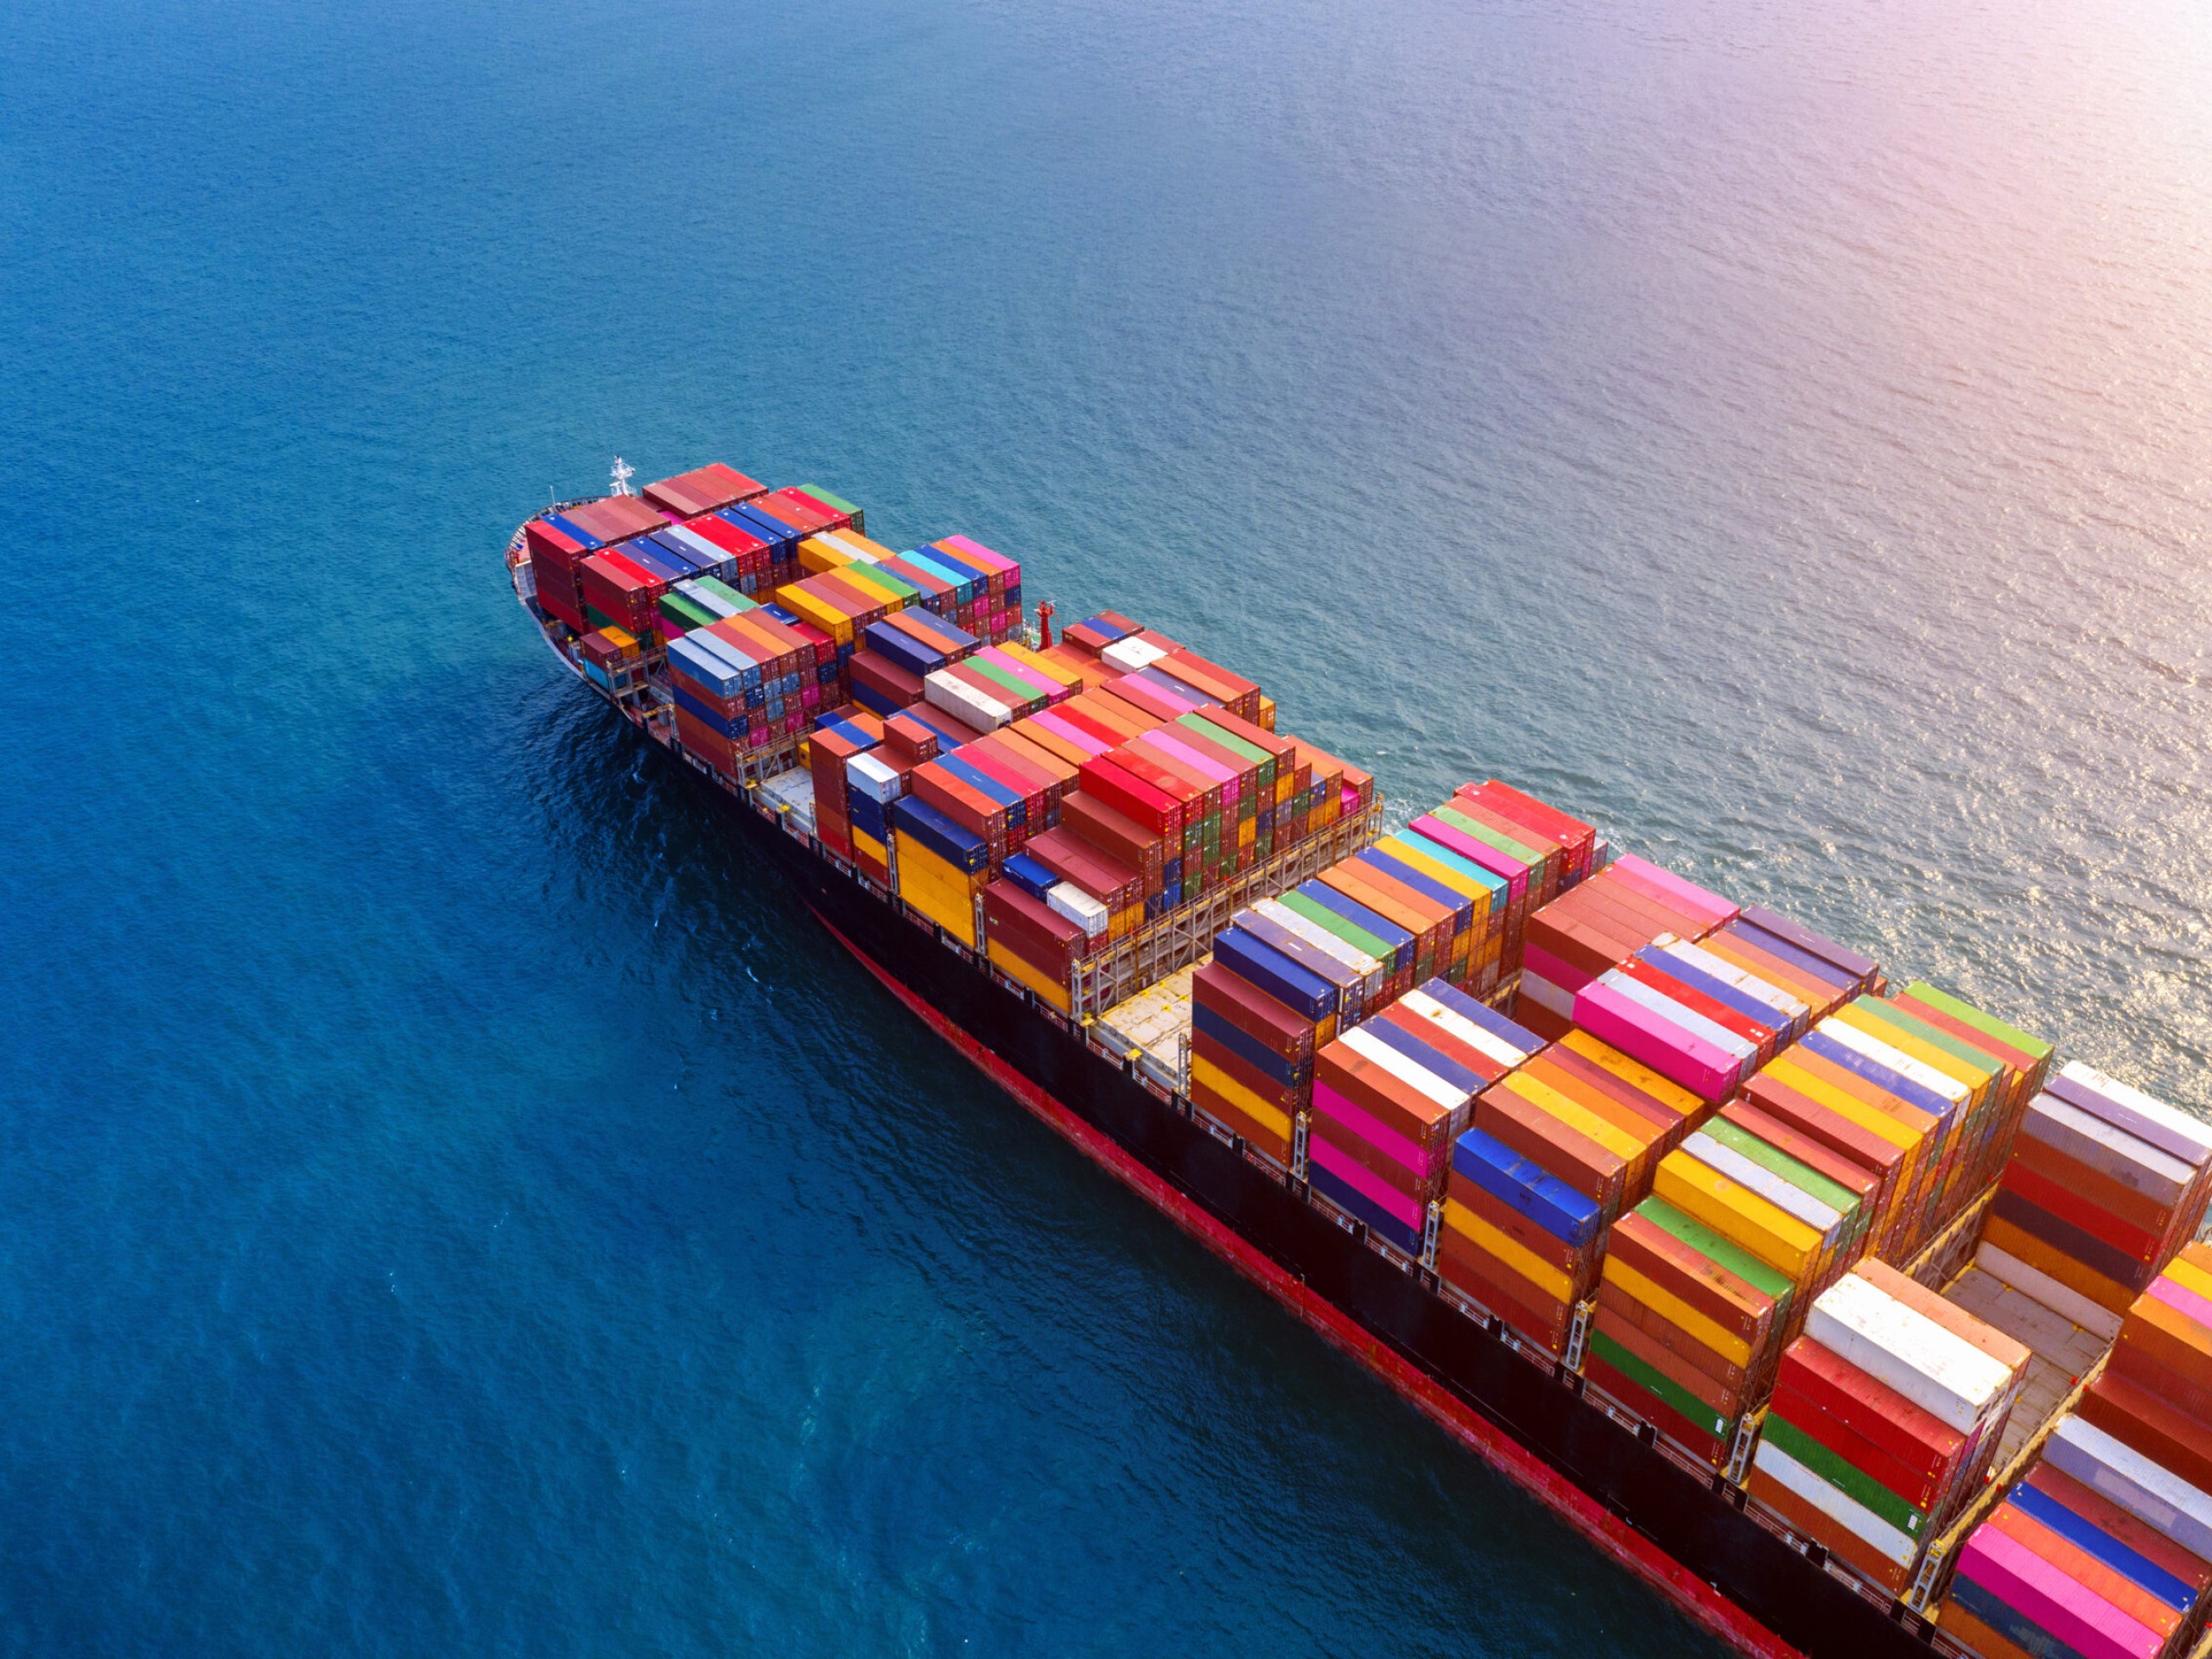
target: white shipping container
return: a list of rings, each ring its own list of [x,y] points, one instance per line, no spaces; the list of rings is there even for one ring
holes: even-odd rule
[[[1139,636],[1132,636],[1107,645],[1100,654],[1103,661],[1124,673],[1136,672],[1166,658],[1169,653]]]
[[[873,755],[864,753],[849,759],[846,766],[847,783],[849,791],[885,805],[904,795],[906,780],[905,775]]]
[[[1828,1038],[1945,1099],[1962,1106],[1972,1094],[1967,1087],[1924,1063],[1834,1017],[1823,1020],[1816,1029]]]
[[[1543,1008],[1562,1019],[1573,1020],[1574,994],[1561,988],[1532,972],[1524,969],[1520,981],[1519,993]]]
[[[1046,902],[1050,908],[1081,926],[1088,936],[1094,938],[1103,937],[1110,924],[1110,913],[1105,905],[1065,880],[1046,891]]]
[[[1529,1057],[1525,1052],[1418,988],[1400,998],[1399,1007],[1437,1026],[1441,1031],[1509,1068],[1516,1066]]]
[[[1754,1456],[1754,1464],[1786,1489],[1902,1567],[1910,1567],[1917,1557],[1920,1541],[1895,1527],[1772,1444],[1763,1439]]]
[[[1342,1044],[1423,1094],[1440,1106],[1449,1109],[1459,1107],[1471,1098],[1467,1093],[1406,1056],[1401,1054],[1363,1028],[1356,1028],[1338,1039]]]
[[[2015,1379],[2005,1365],[1853,1273],[1836,1282],[1813,1304],[1805,1330],[1808,1336],[1961,1433],[1970,1433],[2004,1401]]]
[[[939,669],[924,677],[925,696],[931,703],[980,730],[995,730],[1013,721],[1013,710]]]

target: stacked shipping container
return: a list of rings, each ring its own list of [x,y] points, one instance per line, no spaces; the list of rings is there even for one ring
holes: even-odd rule
[[[2212,1129],[2180,1111],[2082,1064],[2070,1063],[2028,1103],[1983,1228],[1981,1247],[2015,1283],[2030,1274],[2056,1283],[2099,1306],[2120,1313],[2131,1306],[2180,1245],[2196,1237],[2212,1189]]]
[[[2044,1442],[2039,1461],[1973,1532],[1961,1550],[1939,1623],[1993,1659],[2065,1653],[2150,1659],[2181,1652],[2200,1626],[2212,1559],[2212,1249],[2189,1244],[2129,1307],[2107,1363]]]
[[[1789,1346],[1764,1421],[1748,1483],[1751,1494],[1791,1528],[1895,1593],[1907,1589],[1926,1549],[1952,1513],[1977,1492],[2026,1374],[2030,1351],[2024,1345],[1881,1263],[1867,1262],[1813,1301],[1805,1334]]]

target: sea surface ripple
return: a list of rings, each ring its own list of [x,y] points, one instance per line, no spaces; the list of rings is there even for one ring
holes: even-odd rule
[[[1289,727],[1372,768],[1400,813],[1495,772],[1602,821],[1624,845],[1856,942],[2201,1113],[2212,1114],[2207,416],[2212,392],[2212,14],[2179,0],[1784,7],[1746,0],[1217,0],[385,4],[18,0],[0,82],[0,444],[16,502],[0,771],[0,1653],[129,1655],[1313,1654],[1688,1656],[1710,1642],[939,1049],[736,849],[700,798],[554,669],[505,593],[497,550],[546,493],[594,493],[618,451],[652,478],[714,458],[848,493],[899,545],[962,530],[1023,559],[1030,596],[1134,612],[1262,680]]]

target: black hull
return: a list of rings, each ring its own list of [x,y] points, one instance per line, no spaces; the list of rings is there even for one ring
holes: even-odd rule
[[[1548,1482],[1495,1457],[1598,1542],[1719,1634],[1748,1649],[1776,1654],[1792,1649],[1814,1659],[1924,1659],[1938,1650],[1923,1618],[1874,1601],[1739,1508],[1741,1491],[1688,1468],[1580,1395],[1578,1378],[1563,1382],[1344,1227],[1071,1030],[959,957],[864,883],[683,758],[667,757],[726,809],[749,842],[845,944],[933,1026],[1009,1086],[990,1056],[1063,1112],[1099,1133],[1180,1199],[1247,1247],[1359,1333],[1356,1348],[1339,1327],[1335,1338],[1436,1415],[1471,1414],[1551,1473]],[[1561,1482],[1595,1503],[1577,1508],[1546,1488]],[[1408,1387],[1408,1371],[1433,1387]]]

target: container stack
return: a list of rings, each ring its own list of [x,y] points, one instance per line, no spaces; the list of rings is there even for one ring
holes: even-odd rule
[[[766,493],[766,486],[721,463],[714,463],[645,486],[640,493],[645,502],[662,512],[678,519],[695,518]]]
[[[1415,1016],[1404,1024],[1382,1018],[1341,1035],[1316,1053],[1306,1173],[1313,1191],[1384,1242],[1416,1261],[1425,1257],[1431,1206],[1443,1199],[1453,1144],[1464,1129],[1484,1075],[1428,1037],[1443,1037],[1442,1028]],[[1426,1026],[1421,1035],[1408,1028],[1408,1023]]]
[[[2078,1062],[2067,1065],[2028,1105],[1983,1227],[1980,1249],[2011,1282],[2052,1281],[2101,1308],[2125,1312],[2202,1224],[2212,1182],[2212,1128],[2147,1095]]]
[[[1986,1190],[1991,1147],[2010,1140],[2017,1120],[2012,1108],[2017,1080],[2010,1064],[1891,1001],[1868,995],[1841,1007],[1821,1026],[1831,1035],[1847,1027],[1916,1063],[1922,1070],[1912,1075],[1930,1090],[1942,1090],[1958,1103],[1944,1164],[1934,1180],[1929,1207],[1920,1222],[1924,1237],[1933,1237]]]
[[[1440,982],[1433,982],[1398,1006],[1417,1008],[1424,994],[1508,1045],[1492,1058],[1507,1064],[1510,1075],[1491,1078],[1477,1099],[1471,1128],[1456,1144],[1438,1269],[1447,1283],[1538,1346],[1562,1353],[1578,1307],[1595,1288],[1604,1228],[1649,1179],[1660,1144],[1681,1129],[1671,1102],[1648,1091],[1632,1063],[1618,1072],[1586,1053],[1542,1047],[1537,1036]]]
[[[928,550],[938,561],[972,573],[984,582],[983,592],[976,605],[975,631],[995,645],[1018,635],[1023,626],[1020,567],[1018,562],[1000,554],[964,536],[955,535],[932,543]]]
[[[578,639],[577,646],[585,672],[601,689],[618,696],[637,688],[643,655],[639,642],[623,629],[610,627],[587,632]]]
[[[1436,1267],[1443,1285],[1532,1343],[1554,1354],[1566,1352],[1576,1306],[1586,1292],[1592,1268],[1603,1248],[1604,1230],[1599,1205],[1478,1128],[1465,1130],[1454,1143]]]
[[[2135,1462],[2071,1421],[2054,1436],[2053,1456],[2038,1462],[1967,1541],[1937,1618],[1942,1630],[1987,1659],[2046,1659],[2063,1655],[2127,1655],[2132,1659],[2167,1659],[2184,1652],[2202,1623],[2206,1589],[2212,1582],[2212,1538],[2203,1513],[2160,1480],[2156,1466]],[[2103,1477],[2098,1485],[2064,1471],[2061,1461]]]
[[[1819,1021],[1773,1071],[1796,1084],[1809,1077],[1902,1123],[1913,1143],[1916,1165],[1910,1187],[1896,1205],[1895,1224],[1880,1252],[1885,1261],[1904,1262],[1914,1256],[1974,1195],[1959,1179],[1974,1089],[1906,1048],[1910,1039],[1859,1010],[1854,1003]]]
[[[983,890],[982,906],[988,958],[993,965],[1064,1014],[1072,1008],[1071,982],[1076,963],[1105,938],[1109,917],[1105,906],[1069,884],[1054,880],[1049,872],[1024,855],[1009,861],[1004,878],[989,881]]]
[[[1665,1170],[1650,1177],[1667,1205],[1750,1252],[1781,1275],[1781,1281],[1753,1281],[1776,1304],[1768,1323],[1719,1326],[1661,1281],[1624,1262],[1606,1267],[1592,1327],[1613,1348],[1699,1400],[1717,1426],[1731,1423],[1756,1400],[1767,1380],[1769,1356],[1789,1337],[1792,1312],[1849,1268],[1863,1243],[1872,1178],[1739,1102],[1708,1116],[1686,1116],[1678,1150],[1661,1150]],[[1645,1224],[1624,1224],[1657,1247]],[[1634,1369],[1614,1357],[1615,1369],[1633,1376]],[[1642,1205],[1643,1191],[1631,1188],[1631,1200]]]
[[[1192,1102],[1286,1167],[1291,1164],[1295,1120],[1312,1105],[1314,1058],[1361,1010],[1357,997],[1357,976],[1342,958],[1255,912],[1240,912],[1215,939],[1211,959],[1194,974],[1189,1091]]]
[[[982,895],[991,877],[992,848],[986,840],[936,808],[922,794],[918,766],[912,775],[915,792],[892,803],[887,810],[898,897],[910,908],[944,930],[944,934],[971,951],[981,948],[982,934]]]
[[[658,626],[664,643],[728,617],[743,614],[758,607],[756,602],[717,577],[706,576],[676,582],[659,601]]]
[[[1736,906],[1632,855],[1624,855],[1554,901],[1539,896],[1551,878],[1544,867],[1533,868],[1516,1009],[1531,1028],[1555,1039],[1573,1026],[1586,1024],[1577,1014],[1577,999],[1584,989],[1644,949],[1663,940],[1696,941],[1736,917]],[[1614,1030],[1638,1023],[1618,1005],[1636,1000],[1609,989],[1592,1000],[1606,1027],[1599,1033],[1625,1049]]]
[[[2212,1492],[2212,1248],[2191,1243],[2154,1278],[2124,1317],[2115,1346],[2104,1370],[2088,1385],[2075,1408],[2078,1416],[2202,1492]]]
[[[1939,1624],[1993,1659],[2016,1653],[2168,1655],[2183,1651],[2200,1626],[2212,1559],[2212,1249],[2190,1244],[2127,1309],[2106,1365],[2044,1440],[2037,1463],[1961,1546]]]
[[[1310,1000],[1294,1005],[1269,994],[1237,969],[1249,960],[1235,950],[1199,965],[1192,974],[1187,1091],[1192,1104],[1286,1168],[1292,1165],[1294,1124],[1311,1106],[1316,1038],[1325,1021],[1311,1016],[1319,1003]],[[1300,987],[1277,985],[1296,995]]]
[[[667,648],[666,665],[674,706],[677,740],[682,747],[726,776],[736,777],[740,762],[751,750],[750,727],[753,708],[760,697],[762,677],[760,664],[712,627],[697,629],[671,642]]]
[[[1657,1162],[1650,1197],[1614,1228],[1606,1249],[1672,1300],[1655,1297],[1625,1272],[1615,1272],[1593,1321],[1589,1374],[1605,1389],[1716,1466],[1725,1464],[1739,1423],[1770,1386],[1774,1363],[1818,1290],[1849,1266],[1865,1240],[1866,1217],[1862,1194],[1764,1138],[1776,1131],[1748,1115],[1710,1116]],[[1621,1253],[1621,1241],[1634,1238],[1649,1256],[1671,1253],[1662,1234],[1705,1259],[1702,1269],[1673,1250],[1675,1264],[1728,1287],[1735,1313],[1715,1325],[1718,1303],[1701,1307],[1683,1295],[1681,1281],[1655,1277]]]
[[[1700,941],[1705,949],[1792,993],[1809,1006],[1815,1019],[1825,1017],[1854,997],[1874,991],[1882,979],[1877,962],[1764,907],[1751,906]]]
[[[575,567],[577,588],[582,600],[584,619],[590,628],[619,626],[641,641],[658,639],[657,619],[658,600],[668,586],[664,579],[636,563],[618,549],[611,548],[586,556]]]
[[[1380,966],[1381,990],[1372,1000],[1372,1006],[1392,1001],[1406,994],[1417,982],[1414,968],[1419,939],[1414,931],[1344,890],[1347,885],[1316,877],[1279,896],[1277,901],[1283,908],[1373,959]]]
[[[813,786],[817,838],[841,858],[852,859],[853,852],[848,763],[880,745],[883,734],[880,722],[861,714],[825,717],[817,722],[808,744],[808,766]]]
[[[575,566],[599,547],[598,542],[550,516],[529,521],[524,531],[537,603],[541,608],[579,635],[590,631],[583,615],[583,604]]]
[[[1748,1481],[1751,1496],[1797,1532],[1896,1594],[1909,1589],[1929,1545],[1956,1511],[1977,1493],[2025,1375],[2030,1353],[2024,1345],[1878,1262],[1866,1262],[1814,1302],[1805,1331],[1784,1355]]]
[[[1460,982],[1478,996],[1487,997],[1500,988],[1506,976],[1507,944],[1516,891],[1507,877],[1449,841],[1468,839],[1433,813],[1418,817],[1407,830],[1382,837],[1375,851],[1443,887],[1471,906],[1471,918]]]
[[[1593,1322],[1582,1370],[1589,1382],[1717,1469],[1728,1465],[1739,1422],[1762,1390],[1796,1304],[1793,1276],[1768,1260],[1778,1252],[1770,1229],[1754,1232],[1734,1214],[1718,1217],[1725,1229],[1655,1194],[1622,1218],[1604,1236],[1603,1303]],[[1738,1235],[1756,1238],[1757,1249],[1738,1242]]]
[[[2052,1046],[1925,982],[1917,981],[1888,1000],[1893,1007],[1932,1026],[2004,1066],[2010,1078],[2002,1121],[1989,1138],[1979,1166],[1968,1171],[1963,1184],[1978,1192],[1993,1179],[2012,1154],[2012,1137],[2031,1097],[2044,1089],[2053,1055]]]
[[[776,562],[779,550],[764,524],[741,517],[744,509],[740,505],[690,519],[682,526],[686,532],[717,550],[728,560],[735,575],[723,578],[746,595],[757,598],[771,594],[783,569]]]
[[[1560,845],[1566,856],[1560,883],[1562,891],[1580,884],[1596,872],[1598,837],[1595,827],[1493,778],[1480,785],[1462,786],[1459,796]]]
[[[890,814],[893,804],[905,798],[911,766],[901,766],[888,742],[875,750],[853,757],[846,765],[846,807],[854,862],[880,886],[895,889]]]
[[[1027,838],[1027,801],[1023,796],[963,758],[963,749],[954,749],[914,768],[909,776],[911,795],[987,846],[986,868],[995,874],[1009,854],[1022,851]]]
[[[1805,1032],[1812,1011],[1799,998],[1700,947],[1662,934],[1576,991],[1575,1024],[1608,1039],[1710,1103],[1727,1098]]]

